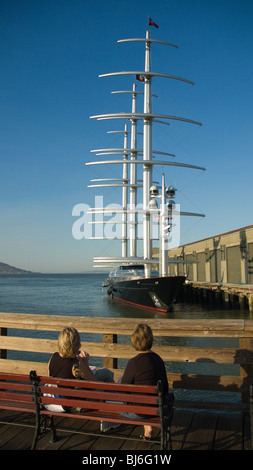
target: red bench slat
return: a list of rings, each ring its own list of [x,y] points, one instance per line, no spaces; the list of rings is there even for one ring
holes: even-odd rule
[[[101,390],[101,382],[96,382],[80,380],[72,379],[64,379],[52,377],[42,376],[38,376],[40,383],[49,384],[54,384],[58,386],[65,386],[70,387],[72,386],[78,388],[78,387],[83,388],[85,383],[85,388],[94,390],[95,389]],[[126,392],[146,394],[156,394],[157,386],[147,385],[120,384],[116,383],[111,383],[103,382],[103,390],[118,391],[120,386],[120,390]]]
[[[152,405],[157,405],[157,395],[143,395],[131,393],[123,393],[120,391],[111,391],[101,390],[105,386],[101,382],[100,390],[86,390],[85,388],[80,389],[74,388],[68,389],[60,387],[49,387],[46,385],[41,385],[40,387],[41,393],[61,395],[65,397],[80,398],[85,401],[85,399],[110,400],[114,400],[135,403],[147,404]]]

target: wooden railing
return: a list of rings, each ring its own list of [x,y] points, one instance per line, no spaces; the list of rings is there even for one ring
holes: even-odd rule
[[[248,408],[249,387],[253,384],[253,351],[252,347],[253,327],[253,320],[200,320],[148,319],[83,317],[50,315],[50,316],[26,314],[0,313],[0,370],[9,372],[26,373],[33,369],[39,374],[47,374],[47,361],[39,362],[8,359],[8,351],[21,351],[51,354],[57,350],[57,339],[46,339],[35,337],[30,331],[53,331],[58,333],[66,326],[73,326],[81,333],[89,333],[94,335],[95,341],[85,341],[82,345],[82,349],[88,351],[91,357],[103,358],[103,365],[114,370],[116,381],[122,375],[123,369],[118,367],[118,359],[128,359],[136,354],[128,336],[132,333],[134,326],[139,322],[145,322],[151,326],[155,338],[153,350],[161,356],[167,365],[169,386],[173,389],[230,392],[239,392],[241,396],[241,403],[235,403],[228,399],[225,404],[210,400],[201,402],[197,399],[190,400],[184,398],[176,401],[177,405],[189,407],[228,409],[235,409]],[[230,375],[220,374],[220,367],[225,364],[230,366]],[[190,346],[189,343],[194,344],[195,338],[203,338],[200,346]],[[210,347],[210,338],[219,338],[218,345]],[[18,336],[13,336],[9,329],[21,330]],[[226,347],[228,338],[232,339],[233,347]],[[195,362],[196,372],[192,373],[191,368]],[[128,337],[120,343],[119,336]],[[97,342],[98,335],[102,335],[102,341]],[[177,371],[179,367],[184,370],[180,373]],[[166,345],[158,344],[165,341]]]

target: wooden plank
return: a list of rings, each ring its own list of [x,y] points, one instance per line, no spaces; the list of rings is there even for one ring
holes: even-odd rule
[[[14,451],[21,450],[30,450],[32,445],[34,433],[34,428],[25,428],[27,427],[21,428],[19,427],[18,431],[19,431],[11,440],[6,442],[5,445],[4,449],[7,450],[16,450]],[[19,436],[22,435],[22,438]]]
[[[131,439],[134,439],[132,440],[125,440],[125,441],[121,447],[121,450],[125,451],[130,450],[138,451],[143,450],[150,450],[152,443],[139,438],[142,436],[144,432],[143,426],[135,426],[130,435]],[[156,439],[159,435],[159,431],[156,431],[154,428],[152,433],[154,438]]]
[[[187,435],[183,446],[183,450],[212,450],[218,418],[217,414],[205,413],[200,412],[195,414],[191,423],[191,425]]]
[[[190,411],[175,410],[173,418],[171,430],[172,434],[172,450],[180,450],[182,449],[191,424],[194,416],[194,412]]]
[[[175,399],[175,407],[186,410],[193,409],[197,411],[203,410],[207,411],[214,410],[217,412],[242,412],[244,411],[249,412],[249,407],[247,404],[243,404],[231,402],[227,402],[221,401],[223,402],[213,401],[205,401],[191,400]]]
[[[112,450],[120,450],[124,444],[126,438],[128,438],[132,434],[134,427],[135,429],[134,425],[128,425],[122,424],[118,429],[111,432],[108,432],[103,435],[102,436],[97,438],[97,440],[92,443],[89,449],[90,450],[103,450],[105,449],[109,451]],[[114,434],[112,433],[117,434],[117,440],[112,437],[110,437]],[[131,442],[133,446],[133,442],[131,441]],[[87,428],[86,431],[87,433]]]
[[[89,450],[93,443],[94,443],[98,440],[98,436],[92,435],[99,432],[99,422],[94,422],[90,421],[88,422],[81,422],[82,425],[77,429],[73,429],[73,433],[69,432],[67,435],[66,432],[62,432],[61,430],[57,430],[57,434],[61,439],[61,444],[58,448],[58,450],[80,450],[85,451]],[[54,448],[54,444],[51,444],[50,447],[52,449]],[[106,450],[106,444],[103,449]],[[79,434],[74,431],[78,430]],[[87,433],[86,435],[81,433]],[[66,424],[68,427],[68,422]],[[47,446],[47,451],[49,448]]]
[[[29,361],[21,361],[6,359],[0,359],[0,368],[1,372],[7,372],[25,374],[29,374],[31,370],[35,370],[39,376],[48,376],[48,363]],[[113,369],[115,381],[119,379],[123,373],[123,369]]]
[[[245,330],[246,334],[248,332],[252,333],[253,329],[253,320],[245,320]],[[249,335],[252,337],[252,334]]]
[[[72,326],[77,328],[79,332],[109,334],[115,334],[130,335],[137,323],[148,323],[151,327],[155,336],[183,336],[187,337],[191,336],[218,337],[238,337],[249,336],[253,337],[253,327],[248,320],[247,327],[247,331],[245,331],[245,320],[221,319],[200,319],[196,320],[190,319],[177,320],[173,319],[159,319],[106,318],[82,317],[50,315],[40,315],[0,312],[0,327],[20,329],[44,330],[49,331],[61,331],[64,326]]]
[[[39,375],[48,375],[48,365],[47,363],[27,361],[20,361],[5,359],[0,359],[0,370],[3,372],[11,372],[24,374],[28,374],[32,370],[36,370]]]
[[[239,364],[253,364],[253,349],[222,348],[218,347],[213,348],[199,347],[167,346],[154,346],[153,351],[160,355],[164,361],[208,363],[212,361],[216,363]],[[10,350],[49,353],[51,354],[57,350],[57,341],[48,339],[19,337],[5,336],[7,337],[0,337],[0,347]],[[91,357],[114,358],[121,358],[128,359],[134,356],[136,352],[132,345],[128,344],[87,342],[83,342],[81,348],[89,352]],[[115,368],[114,364],[104,366]]]
[[[243,416],[244,420],[243,435],[243,450],[253,450],[252,445],[251,429],[250,422],[250,415],[245,413]]]
[[[34,435],[35,425],[35,416],[32,414],[23,413],[19,413],[11,411],[1,410],[0,416],[0,420],[12,422],[16,425],[3,424],[0,429],[0,450],[26,450],[31,448],[32,440]],[[18,425],[15,423],[19,423],[21,425]]]
[[[23,351],[28,352],[52,353],[58,350],[57,344],[57,340],[53,340],[38,338],[16,337],[9,336],[4,337],[0,337],[0,347],[4,347],[9,350]]]
[[[243,418],[242,414],[238,415],[239,414],[221,414],[219,418],[216,433],[214,446],[214,450],[243,450]]]
[[[13,445],[13,441],[17,436],[19,441],[21,441],[20,436],[20,432],[21,432],[26,428],[10,425],[6,425],[0,428],[0,449],[9,450],[14,450],[15,448]],[[31,434],[32,436],[32,431]],[[32,438],[31,441],[32,443]]]

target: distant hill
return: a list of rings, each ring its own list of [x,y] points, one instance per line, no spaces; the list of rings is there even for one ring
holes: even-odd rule
[[[27,271],[22,269],[11,266],[5,263],[0,262],[0,274],[25,274],[32,273],[31,271]]]

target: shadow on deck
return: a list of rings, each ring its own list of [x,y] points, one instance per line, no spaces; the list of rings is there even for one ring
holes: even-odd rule
[[[172,450],[251,450],[250,423],[249,416],[239,412],[223,414],[175,410],[172,427]],[[60,417],[56,419],[58,440],[54,443],[50,443],[50,433],[46,433],[39,439],[36,450],[59,450],[108,451],[118,450],[123,451],[160,451],[159,429],[154,429],[154,441],[144,441],[138,437],[144,432],[142,426],[123,425],[115,432],[103,434],[99,432],[99,422],[65,419]],[[0,410],[0,450],[29,450],[33,439],[35,420],[34,415],[24,414],[11,411]]]

